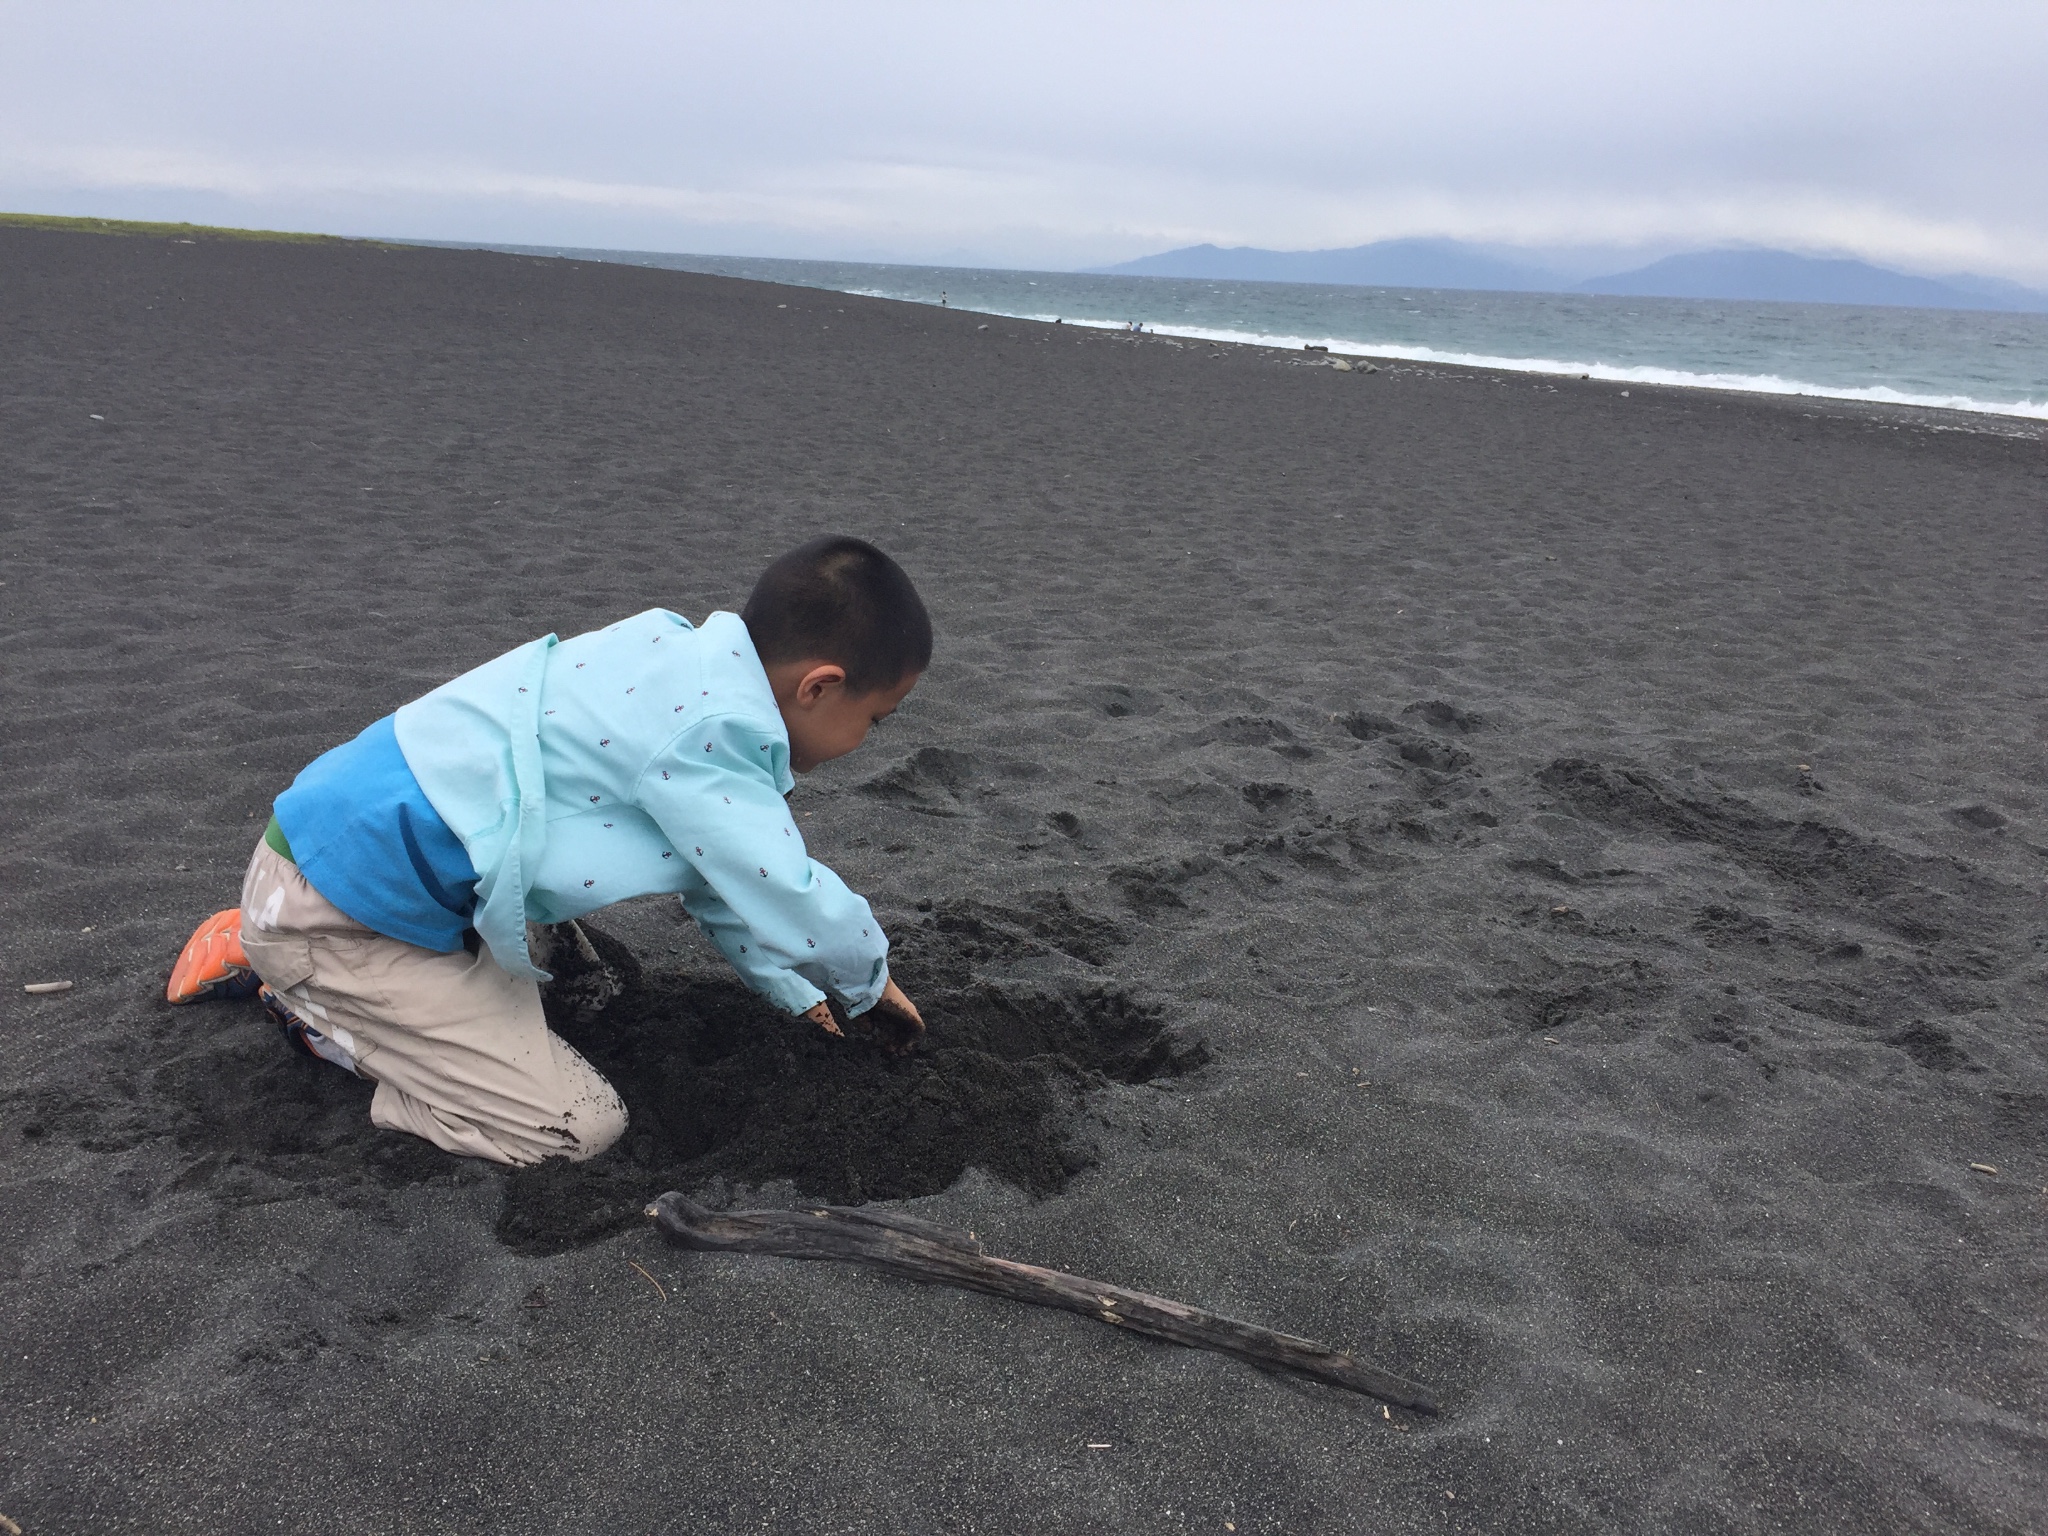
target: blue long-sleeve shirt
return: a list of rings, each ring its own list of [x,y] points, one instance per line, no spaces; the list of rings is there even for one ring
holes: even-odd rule
[[[787,732],[745,625],[734,613],[714,613],[699,629],[666,610],[653,610],[563,642],[550,635],[486,663],[396,711],[396,743],[430,807],[464,848],[476,878],[472,922],[498,962],[517,974],[541,976],[526,951],[525,921],[559,922],[634,896],[672,891],[750,986],[795,1013],[832,994],[856,1015],[875,1004],[887,982],[887,939],[865,901],[808,853],[783,798],[793,788]]]
[[[476,873],[463,846],[427,800],[398,745],[392,716],[385,716],[354,738],[317,758],[274,803],[274,816],[302,873],[325,898],[350,917],[380,933],[441,953],[462,950],[475,902]]]

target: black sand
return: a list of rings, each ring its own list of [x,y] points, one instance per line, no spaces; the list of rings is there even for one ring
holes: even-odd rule
[[[6,502],[6,988],[0,1004],[0,1510],[29,1533],[385,1530],[2007,1532],[2040,1531],[2048,1501],[2048,1050],[2048,775],[2041,748],[2048,449],[2030,424],[1397,366],[1350,377],[1279,354],[1131,339],[672,273],[429,250],[231,245],[0,230],[0,495]],[[456,670],[549,628],[567,634],[656,603],[694,615],[735,602],[765,557],[823,528],[864,533],[898,552],[930,595],[943,637],[933,673],[870,749],[807,780],[795,799],[815,848],[873,898],[934,1009],[932,1050],[908,1065],[827,1046],[735,1006],[714,957],[656,901],[604,915],[642,976],[579,1036],[628,1081],[636,1129],[605,1166],[511,1178],[367,1129],[361,1084],[282,1052],[250,1004],[169,1010],[160,977],[196,918],[230,901],[268,801],[308,758]],[[1344,1345],[1446,1393],[1435,1422],[1057,1316],[824,1267],[682,1256],[630,1224],[627,1204],[678,1175],[725,1199],[897,1197],[1008,1254],[1150,1289]]]

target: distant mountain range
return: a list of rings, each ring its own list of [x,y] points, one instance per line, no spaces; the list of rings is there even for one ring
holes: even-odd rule
[[[1855,260],[1808,257],[1778,250],[1723,250],[1674,255],[1630,271],[1573,282],[1535,258],[1523,260],[1449,239],[1400,239],[1343,249],[1291,252],[1199,245],[1092,270],[1099,273],[1180,278],[1408,288],[1548,292],[2040,312],[2048,312],[2048,294],[2000,279],[1963,274],[1931,278],[1908,275]]]
[[[1457,241],[1432,239],[1401,239],[1343,249],[1291,252],[1199,245],[1094,270],[1112,274],[1370,286],[1532,291],[1549,291],[1561,287],[1555,275],[1536,266],[1503,259]]]

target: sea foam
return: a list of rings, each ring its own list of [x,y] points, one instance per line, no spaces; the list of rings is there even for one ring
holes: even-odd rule
[[[1767,374],[1698,371],[1650,365],[1618,365],[1537,357],[1508,357],[1388,343],[1350,337],[1271,334],[1168,324],[1144,325],[1144,334],[1300,351],[1313,346],[1337,354],[1603,381],[1808,397],[1971,412],[2048,421],[2048,401],[1997,402],[1956,394],[1943,395],[1911,393],[1888,386],[1832,386]],[[1047,323],[1059,317],[1064,324],[1122,332],[1126,323],[1038,314],[974,311]]]

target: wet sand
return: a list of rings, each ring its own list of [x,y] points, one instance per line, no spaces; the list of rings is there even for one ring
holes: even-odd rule
[[[2048,773],[2042,753],[2048,442],[2028,423],[1411,366],[1344,375],[1299,355],[1116,336],[695,275],[444,250],[163,241],[0,229],[0,504],[6,515],[6,986],[0,990],[0,1513],[44,1533],[534,1529],[1026,1532],[2015,1532],[2038,1530],[2047,1499]],[[196,919],[230,901],[270,800],[308,759],[454,672],[549,629],[567,635],[641,609],[734,607],[764,560],[806,535],[843,529],[891,548],[927,592],[941,636],[932,672],[868,748],[804,781],[794,799],[813,849],[873,899],[933,1017],[931,1050],[906,1064],[802,1036],[749,1006],[667,902],[632,902],[597,919],[638,973],[603,1014],[559,1020],[621,1079],[636,1125],[603,1165],[507,1176],[368,1128],[366,1086],[283,1050],[253,1004],[165,1007],[161,976]],[[1154,1291],[1344,1346],[1444,1393],[1437,1420],[1051,1314],[824,1266],[671,1251],[630,1214],[674,1180],[719,1203],[878,1198],[976,1232],[992,1251]]]

